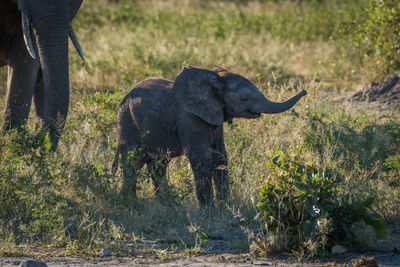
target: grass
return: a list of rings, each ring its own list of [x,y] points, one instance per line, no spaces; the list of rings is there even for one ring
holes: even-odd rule
[[[179,2],[179,10],[175,1],[153,1],[151,5],[140,1],[133,5],[131,1],[123,1],[118,5],[107,5],[103,4],[94,5],[89,2],[85,2],[74,24],[83,47],[91,47],[86,52],[87,61],[83,66],[75,52],[72,57],[72,69],[78,69],[71,74],[72,86],[80,89],[99,90],[106,88],[112,89],[116,87],[130,88],[132,84],[149,75],[156,75],[171,79],[178,73],[184,64],[207,66],[218,64],[254,79],[256,75],[269,76],[273,72],[287,77],[306,76],[320,79],[324,78],[337,80],[339,75],[331,76],[331,72],[350,72],[351,62],[345,62],[333,70],[331,61],[340,60],[329,41],[329,36],[338,35],[341,26],[349,24],[359,13],[356,9],[362,1],[350,4],[340,3],[340,1],[328,1],[327,6],[313,5],[301,5],[298,9],[294,3],[286,1],[279,5],[270,2],[260,3],[256,1],[249,1],[246,5],[229,1],[189,1]]]
[[[293,154],[302,146],[301,159],[338,171],[346,178],[345,190],[360,198],[375,197],[374,210],[392,224],[398,224],[400,207],[399,188],[396,180],[395,157],[399,150],[399,111],[369,108],[350,102],[344,99],[371,81],[373,66],[361,61],[356,53],[342,54],[347,45],[342,42],[350,36],[355,23],[362,24],[366,19],[367,1],[267,1],[175,1],[100,1],[84,1],[73,25],[85,53],[86,61],[82,62],[74,49],[70,47],[70,74],[72,98],[67,123],[57,152],[49,155],[46,149],[46,136],[35,131],[35,119],[32,111],[26,134],[18,139],[12,134],[1,138],[0,184],[2,189],[0,197],[0,240],[8,245],[0,248],[0,255],[16,253],[19,244],[34,246],[45,244],[64,249],[66,254],[98,253],[99,248],[109,247],[121,254],[132,253],[126,243],[135,240],[158,240],[180,248],[171,251],[164,248],[148,251],[162,259],[170,259],[178,251],[189,254],[202,253],[209,233],[218,230],[245,237],[261,228],[262,222],[253,219],[261,212],[256,206],[259,201],[260,180],[270,176],[269,157],[275,148]],[[116,126],[116,111],[121,100],[138,81],[151,76],[160,76],[173,80],[184,65],[191,65],[211,68],[215,63],[252,80],[269,99],[277,101],[287,99],[303,88],[309,92],[293,109],[282,114],[264,116],[255,120],[238,119],[225,127],[225,137],[229,159],[232,197],[225,207],[212,210],[198,210],[194,187],[193,176],[186,158],[176,158],[168,168],[169,182],[178,205],[170,207],[163,206],[155,198],[152,185],[144,171],[139,192],[139,203],[124,203],[118,193],[122,181],[119,173],[114,177],[109,174],[117,143]],[[0,109],[4,109],[4,99],[6,84],[6,68],[0,69]],[[231,247],[243,247],[243,241],[231,241]],[[393,163],[386,162],[392,155]],[[7,239],[12,233],[13,239]]]

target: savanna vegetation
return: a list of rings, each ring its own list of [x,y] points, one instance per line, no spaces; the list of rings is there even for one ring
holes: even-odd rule
[[[86,56],[84,63],[70,47],[70,73],[72,100],[64,133],[56,153],[49,153],[50,145],[47,133],[38,130],[33,111],[23,133],[10,132],[0,138],[0,256],[30,254],[33,247],[57,249],[63,255],[98,253],[104,246],[121,255],[145,252],[167,258],[180,253],[203,253],[205,241],[217,230],[236,237],[228,239],[228,247],[234,251],[250,251],[256,255],[265,255],[272,252],[292,252],[301,257],[327,254],[333,245],[339,244],[351,249],[373,249],[376,238],[385,238],[385,226],[398,227],[400,220],[400,112],[389,105],[384,108],[350,102],[347,98],[374,81],[379,81],[400,68],[400,3],[395,0],[224,1],[196,0],[107,1],[103,0],[85,0],[73,24]],[[139,193],[139,203],[126,203],[118,193],[121,186],[121,174],[111,175],[111,166],[117,143],[116,126],[116,113],[119,103],[134,84],[147,77],[160,76],[173,80],[186,64],[209,68],[217,64],[251,79],[269,99],[277,101],[286,99],[305,88],[309,93],[292,110],[276,115],[266,115],[254,120],[235,120],[224,129],[229,161],[229,172],[231,179],[231,199],[223,207],[207,210],[199,210],[195,196],[193,176],[186,158],[175,159],[168,169],[169,181],[177,205],[165,206],[155,198],[149,172],[142,171]],[[141,239],[151,239],[168,245],[169,250],[159,251],[134,245]],[[0,109],[4,108],[7,70],[0,69]]]

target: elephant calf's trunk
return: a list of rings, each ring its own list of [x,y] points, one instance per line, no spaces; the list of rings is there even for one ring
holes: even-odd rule
[[[283,112],[289,109],[297,103],[301,98],[307,94],[308,93],[304,90],[303,90],[295,96],[286,101],[282,102],[274,102],[267,100],[269,99],[264,99],[266,100],[262,108],[260,113],[274,114]]]

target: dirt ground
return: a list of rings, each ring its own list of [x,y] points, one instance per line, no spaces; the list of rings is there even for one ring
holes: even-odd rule
[[[159,259],[155,256],[141,255],[126,257],[122,257],[114,256],[89,260],[76,257],[50,257],[35,259],[26,257],[20,258],[4,258],[0,259],[0,267],[13,266],[19,266],[26,260],[34,260],[43,262],[50,266],[60,267],[71,266],[211,266],[237,266],[241,267],[248,266],[291,266],[289,267],[303,266],[307,267],[316,266],[378,266],[374,264],[350,265],[354,259],[358,259],[362,257],[370,259],[374,258],[379,266],[400,266],[400,254],[391,253],[369,254],[364,256],[352,253],[345,254],[321,261],[296,262],[296,259],[283,256],[275,256],[268,258],[259,258],[255,259],[251,258],[249,254],[232,254],[226,253],[226,254],[191,256],[180,257],[175,259],[163,260]]]
[[[162,254],[163,249],[157,242],[149,240],[140,240],[135,243],[135,250],[133,250],[132,256],[125,256],[113,255],[106,257],[98,255],[94,255],[89,258],[84,258],[72,256],[53,256],[61,253],[44,253],[39,250],[30,257],[8,257],[0,258],[0,267],[16,266],[20,266],[24,261],[31,260],[43,262],[48,266],[60,267],[73,266],[211,266],[237,266],[241,267],[248,266],[287,266],[291,267],[302,266],[308,267],[321,266],[331,267],[336,266],[353,266],[358,267],[367,266],[371,267],[378,266],[385,266],[389,267],[400,266],[400,231],[392,228],[387,234],[387,240],[380,240],[376,242],[376,248],[373,252],[367,253],[348,252],[340,254],[332,254],[325,258],[298,262],[296,258],[292,256],[282,254],[276,255],[272,255],[267,258],[254,258],[246,251],[241,252],[230,249],[228,245],[229,240],[225,239],[219,239],[209,240],[205,243],[202,255],[194,255],[174,253],[170,253]],[[142,248],[151,248],[155,249],[153,252],[146,251]],[[43,267],[44,265],[31,267]],[[154,251],[159,251],[158,255]]]
[[[388,107],[392,106],[396,109],[400,109],[400,72],[398,72],[389,76],[386,80],[378,83],[373,83],[367,88],[355,94],[351,97],[352,100],[358,102],[363,102],[365,101],[369,103],[374,103],[384,107]]]
[[[192,249],[185,251],[181,249],[171,250],[171,245],[148,239],[139,239],[134,242],[126,242],[125,246],[130,252],[120,256],[118,251],[108,250],[109,256],[102,256],[102,252],[84,257],[65,256],[65,249],[51,248],[47,250],[42,248],[34,248],[29,250],[29,257],[6,257],[0,258],[0,267],[20,266],[26,261],[32,260],[44,263],[47,265],[33,265],[27,267],[40,267],[51,266],[55,267],[78,266],[181,266],[207,266],[211,267],[234,266],[242,267],[249,266],[284,266],[295,267],[299,266],[310,267],[320,266],[329,267],[339,266],[372,267],[378,266],[389,267],[400,266],[400,226],[392,225],[386,228],[386,240],[378,240],[373,243],[374,249],[369,249],[364,253],[352,251],[349,247],[345,253],[326,255],[326,257],[299,262],[293,255],[285,254],[270,255],[266,258],[254,257],[249,253],[248,245],[242,246],[249,243],[246,236],[237,232],[228,232],[220,231],[210,234],[209,238],[201,246],[201,250],[197,251]],[[231,244],[242,244],[235,246]]]

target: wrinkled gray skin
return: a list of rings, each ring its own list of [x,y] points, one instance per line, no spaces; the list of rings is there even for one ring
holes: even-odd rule
[[[68,45],[68,36],[69,36],[83,59],[83,54],[71,26],[71,22],[81,5],[83,0],[0,0],[0,67],[8,64],[8,75],[6,107],[4,116],[5,122],[3,132],[14,128],[18,129],[26,123],[30,109],[31,102],[33,96],[37,114],[43,121],[44,127],[50,130],[50,137],[53,145],[52,149],[55,150],[67,116],[69,101]]]
[[[194,175],[199,204],[203,207],[213,205],[213,194],[212,179],[216,189],[216,199],[225,201],[229,195],[229,180],[226,169],[227,163],[227,157],[223,137],[223,121],[231,122],[233,118],[255,118],[260,117],[261,113],[279,113],[291,108],[300,98],[307,94],[304,90],[285,102],[279,103],[268,101],[253,83],[238,74],[231,73],[219,67],[213,71],[191,67],[184,69],[176,78],[174,82],[159,78],[150,78],[138,83],[123,100],[118,111],[118,122],[119,140],[118,149],[113,166],[113,171],[117,169],[120,154],[123,167],[123,185],[121,193],[125,196],[131,196],[136,197],[136,183],[137,171],[146,163],[150,171],[156,171],[157,175],[153,180],[156,189],[156,193],[161,191],[162,182],[165,178],[168,159],[185,154],[188,156]],[[132,161],[127,160],[128,151],[136,151]],[[163,164],[155,164],[156,160],[161,160]]]

